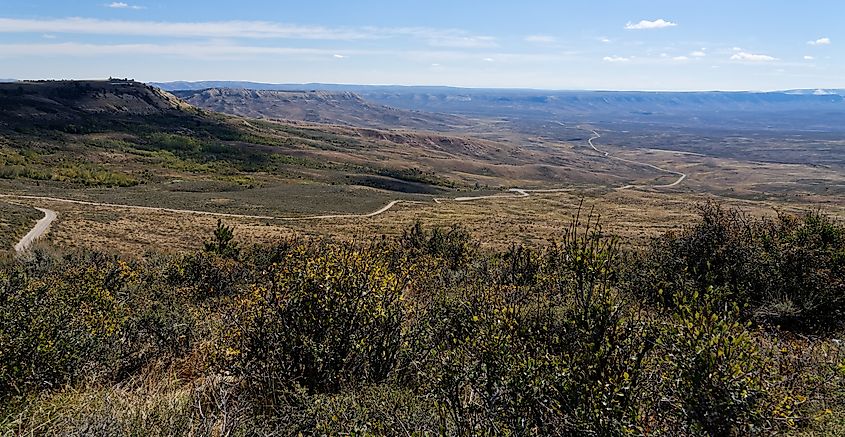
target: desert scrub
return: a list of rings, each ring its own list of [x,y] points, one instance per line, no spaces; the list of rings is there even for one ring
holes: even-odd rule
[[[716,204],[709,203],[700,206],[701,219],[681,232],[668,234],[656,239],[630,266],[631,277],[628,285],[634,294],[667,306],[673,306],[671,290],[701,290],[711,286],[720,289],[726,300],[737,303],[745,319],[768,325],[777,325],[787,329],[814,333],[835,332],[841,329],[845,314],[845,226],[817,212],[808,212],[801,216],[781,215],[774,219],[750,217],[737,210],[727,210]]]
[[[135,264],[98,252],[79,252],[59,257],[37,249],[21,260],[5,266],[0,274],[0,391],[3,397],[18,396],[71,384],[94,381],[118,381],[142,367],[150,360],[164,356],[178,357],[188,349],[194,327],[193,312],[184,306],[184,301],[160,280],[161,272],[156,269],[140,269]]]
[[[131,259],[95,252],[58,253],[38,248],[27,257],[0,261],[0,432],[72,434],[90,431],[149,434],[301,434],[590,435],[741,435],[802,434],[839,426],[845,406],[845,351],[832,330],[820,338],[758,322],[746,279],[731,272],[752,268],[736,260],[762,247],[805,248],[821,262],[810,271],[832,278],[839,228],[822,218],[801,218],[777,227],[732,228],[713,220],[696,225],[705,234],[674,243],[678,234],[661,239],[676,252],[629,255],[593,218],[576,216],[557,241],[541,247],[515,245],[503,251],[486,251],[461,228],[429,229],[416,224],[401,236],[348,241],[293,238],[262,246],[248,246],[237,239],[237,230],[221,222],[203,250],[169,255],[150,253]],[[684,266],[698,261],[669,262],[668,255],[688,252],[712,256],[710,274],[698,276]],[[836,296],[828,292],[815,296],[817,305],[837,305]]]
[[[387,264],[378,248],[338,243],[330,245],[302,246],[290,248],[287,254],[266,272],[266,276],[243,297],[232,321],[226,354],[229,358],[229,367],[234,374],[241,376],[264,405],[277,405],[283,401],[278,397],[285,392],[300,386],[313,393],[334,393],[345,386],[384,381],[394,368],[401,339],[401,326],[404,315],[402,295],[407,279],[387,269]]]
[[[560,241],[538,253],[523,247],[513,247],[501,256],[476,266],[456,286],[431,295],[427,304],[416,309],[414,322],[408,335],[412,342],[406,352],[409,362],[402,367],[412,370],[409,385],[437,399],[441,428],[447,434],[466,435],[511,434],[553,434],[587,432],[609,435],[641,432],[648,354],[655,343],[648,319],[641,317],[624,297],[614,290],[614,263],[618,254],[615,240],[604,237],[594,222],[581,223],[576,220]]]

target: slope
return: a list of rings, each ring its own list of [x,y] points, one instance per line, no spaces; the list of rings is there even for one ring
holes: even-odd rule
[[[174,91],[173,94],[194,106],[213,111],[234,115],[254,118],[277,119],[378,128],[400,128],[444,131],[455,130],[467,125],[468,120],[455,116],[397,109],[368,102],[356,94],[351,92],[254,90],[225,88],[212,88],[198,91]]]

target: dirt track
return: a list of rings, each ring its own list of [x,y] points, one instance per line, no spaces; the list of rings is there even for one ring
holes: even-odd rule
[[[15,251],[19,253],[25,252],[32,244],[36,240],[42,236],[48,229],[50,225],[57,217],[57,213],[51,210],[42,208],[35,208],[37,209],[46,215],[36,223],[35,227],[28,232],[14,247]]]
[[[362,214],[336,214],[293,217],[282,217],[238,214],[144,206],[106,203],[42,196],[0,194],[0,198],[9,198],[46,201],[115,208],[202,215],[234,218],[290,221],[361,218],[370,218],[384,213],[400,203],[420,203],[399,199],[390,201],[383,207],[373,212]],[[571,191],[573,188],[531,189],[511,188],[508,194],[457,197],[449,199],[445,198],[433,198],[434,204],[440,204],[445,201],[464,202],[497,199],[503,199],[514,200],[529,197],[531,193],[554,193]],[[602,137],[597,131],[591,130],[593,136],[588,139],[589,146],[604,157],[636,165],[648,167],[668,174],[677,175],[678,179],[669,184],[661,185],[627,185],[617,188],[621,190],[635,188],[668,188],[676,186],[686,179],[687,175],[683,173],[662,168],[655,165],[612,156],[607,152],[600,150],[594,145],[593,141]],[[39,221],[36,225],[15,247],[16,252],[25,251],[34,241],[46,232],[50,225],[56,218],[56,212],[47,209],[36,208],[45,213],[45,217]]]

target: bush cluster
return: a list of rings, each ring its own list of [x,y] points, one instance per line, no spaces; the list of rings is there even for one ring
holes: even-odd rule
[[[635,292],[651,300],[671,305],[671,292],[678,290],[696,291],[711,286],[721,290],[724,301],[736,303],[741,307],[744,317],[759,323],[779,325],[788,329],[812,332],[829,332],[839,330],[845,320],[845,226],[815,211],[799,216],[781,214],[774,218],[754,218],[735,210],[725,209],[714,203],[708,203],[700,206],[701,220],[679,233],[671,233],[657,239],[630,265],[632,273],[630,285]]]
[[[839,332],[836,319],[822,314],[841,305],[842,227],[817,214],[757,221],[714,206],[705,206],[701,221],[682,232],[661,237],[643,252],[628,253],[591,218],[576,217],[558,240],[543,247],[514,246],[502,251],[486,251],[462,228],[428,230],[417,224],[398,237],[355,242],[289,239],[270,246],[238,247],[233,229],[221,223],[202,251],[178,255],[150,255],[137,261],[91,252],[64,255],[38,250],[23,259],[6,261],[0,269],[0,386],[5,430],[24,432],[38,426],[45,397],[74,388],[96,393],[130,385],[140,377],[182,382],[189,395],[178,407],[154,408],[179,417],[156,417],[197,433],[248,434],[644,435],[745,435],[806,431],[844,411],[845,355],[837,342],[803,335],[805,327],[824,327],[824,334]],[[97,429],[119,430],[124,417],[145,417],[142,413],[91,412],[92,406],[71,409],[75,420],[55,423],[97,423]],[[794,323],[774,327],[771,306],[776,297],[792,299]]]

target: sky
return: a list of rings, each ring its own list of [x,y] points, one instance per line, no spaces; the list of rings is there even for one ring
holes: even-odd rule
[[[595,0],[591,1],[489,0],[345,0],[253,1],[137,0],[113,1],[63,0],[0,0],[0,78],[29,79],[81,79],[125,77],[143,81],[243,80],[276,83],[340,83],[512,88],[650,90],[772,90],[802,88],[845,88],[845,0]]]

